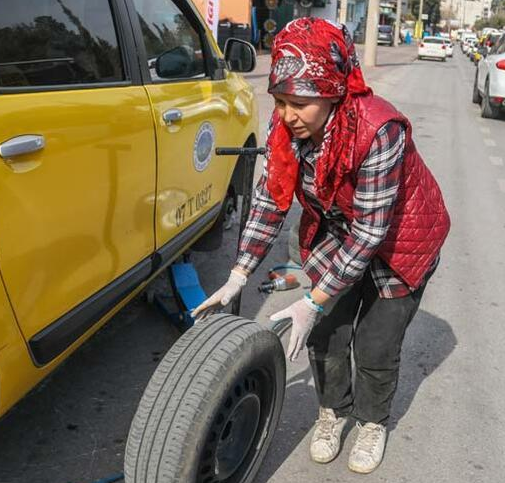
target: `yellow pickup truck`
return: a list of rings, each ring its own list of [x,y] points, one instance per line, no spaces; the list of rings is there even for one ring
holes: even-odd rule
[[[215,158],[215,146],[256,146],[258,126],[257,106],[252,89],[238,73],[254,69],[254,49],[243,41],[229,40],[223,56],[194,6],[186,0],[2,0],[0,31],[0,417],[166,267],[199,239],[200,248],[208,246],[204,237],[219,230],[224,210],[238,196],[245,161],[235,156]]]

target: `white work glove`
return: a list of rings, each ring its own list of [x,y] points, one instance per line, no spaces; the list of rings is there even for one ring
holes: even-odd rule
[[[195,323],[199,322],[209,315],[221,309],[229,303],[239,294],[247,282],[247,276],[244,274],[232,269],[228,281],[219,289],[191,312],[191,316],[195,319]]]
[[[314,326],[319,320],[322,314],[311,300],[305,296],[304,298],[294,303],[285,309],[274,314],[269,318],[273,322],[279,321],[283,319],[292,318],[292,327],[286,356],[291,361],[295,360],[300,352],[306,344],[308,338]]]

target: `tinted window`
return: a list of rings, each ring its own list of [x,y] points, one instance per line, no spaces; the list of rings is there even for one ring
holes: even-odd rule
[[[0,17],[0,87],[24,87],[113,82],[124,80],[124,74],[113,20],[108,0],[1,0],[2,13]]]
[[[427,38],[423,39],[424,44],[425,43],[438,44],[444,44],[444,40],[440,38]]]
[[[493,34],[489,34],[486,38],[486,42],[488,42],[491,46],[493,45],[499,40],[500,36],[498,35]]]
[[[201,77],[205,77],[205,67],[202,44],[198,33],[186,17],[171,0],[134,0],[145,45],[151,78],[155,80]]]
[[[497,49],[496,54],[501,54],[505,53],[505,37],[499,44]]]
[[[383,25],[384,26],[379,26],[379,32],[382,33],[392,33],[392,28],[391,26]]]
[[[503,35],[495,44],[491,49],[490,52],[490,54],[500,54],[505,52],[505,35]]]
[[[186,17],[171,0],[134,0],[141,27],[148,59],[150,73],[153,80],[201,77],[205,76],[205,68],[203,50],[199,34]]]

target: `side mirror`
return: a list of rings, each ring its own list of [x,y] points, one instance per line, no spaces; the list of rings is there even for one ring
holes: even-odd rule
[[[233,72],[251,72],[256,66],[256,55],[255,48],[249,43],[243,40],[232,38],[226,40],[224,48],[224,56],[228,69]]]
[[[171,78],[184,77],[191,73],[192,69],[192,57],[188,51],[184,46],[178,46],[161,54],[155,61],[155,73],[161,78]]]

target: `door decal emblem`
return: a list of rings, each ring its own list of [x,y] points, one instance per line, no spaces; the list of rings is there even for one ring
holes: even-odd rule
[[[193,160],[195,169],[200,172],[206,169],[211,159],[213,151],[215,139],[215,132],[212,124],[208,122],[204,122],[200,127],[196,135],[194,144],[193,155]]]

